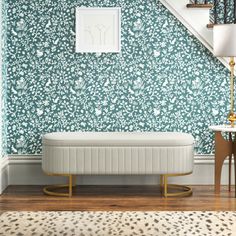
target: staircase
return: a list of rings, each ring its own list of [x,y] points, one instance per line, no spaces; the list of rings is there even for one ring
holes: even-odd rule
[[[236,23],[236,1],[234,0],[203,0],[205,1],[197,0],[190,0],[190,3],[185,6],[188,8],[205,8],[210,9],[209,14],[210,15],[209,19],[210,23],[206,25],[209,28],[213,28],[214,25],[219,24],[231,24]]]
[[[213,53],[213,33],[212,29],[214,25],[221,24],[236,24],[236,0],[159,0],[177,19],[181,21],[192,34],[196,37]],[[219,59],[228,69],[228,58],[219,58]]]

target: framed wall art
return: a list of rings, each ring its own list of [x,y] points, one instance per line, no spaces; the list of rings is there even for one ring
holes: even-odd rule
[[[98,52],[102,53],[103,52],[108,53],[110,52],[115,53],[119,53],[121,49],[121,8],[118,7],[116,8],[109,7],[103,8],[77,7],[76,10],[76,52],[80,53],[87,52]]]

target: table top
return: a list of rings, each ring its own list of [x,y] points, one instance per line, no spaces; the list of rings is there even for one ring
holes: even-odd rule
[[[215,125],[213,126],[209,126],[209,129],[213,131],[230,132],[236,132],[236,125],[235,127],[231,127],[231,125]]]

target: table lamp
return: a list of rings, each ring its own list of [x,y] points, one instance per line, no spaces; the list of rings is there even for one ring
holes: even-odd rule
[[[234,127],[234,123],[236,120],[236,115],[234,112],[234,69],[235,63],[234,58],[236,55],[236,24],[223,24],[219,25],[215,25],[213,29],[213,41],[214,55],[218,57],[230,57],[230,59],[229,64],[231,73],[230,80],[230,111],[228,117],[229,122],[230,120],[231,127]]]

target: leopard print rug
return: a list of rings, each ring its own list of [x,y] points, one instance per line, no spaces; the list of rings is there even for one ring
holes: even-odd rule
[[[87,211],[81,212],[72,212],[68,211],[58,212],[40,211],[42,212],[3,212],[0,216],[0,235],[9,236],[7,235],[26,236],[106,236],[111,235],[118,236],[170,236],[223,236],[236,235],[236,212],[202,212],[198,211],[176,212],[167,211],[159,212],[133,212],[129,211],[125,212],[91,212]]]

